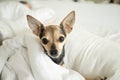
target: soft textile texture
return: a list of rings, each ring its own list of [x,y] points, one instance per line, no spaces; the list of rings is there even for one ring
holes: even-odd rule
[[[21,17],[26,14],[30,13],[30,10],[22,4],[18,3],[20,2],[11,1],[7,1],[5,2],[0,2],[0,18],[12,20],[15,20]]]
[[[2,41],[8,38],[10,38],[18,34],[22,31],[25,31],[26,28],[29,28],[27,24],[26,14],[27,15],[31,15],[40,21],[45,25],[47,25],[51,23],[53,23],[53,22],[56,18],[56,16],[54,10],[53,10],[50,8],[43,8],[43,7],[31,10],[29,9],[25,6],[24,5],[17,2],[12,1],[10,2],[11,1],[7,1],[5,2],[1,2],[0,5],[0,43],[2,43]]]
[[[2,55],[2,57],[0,57],[0,61],[2,61],[0,65],[0,71],[2,71],[2,72],[1,76],[2,80],[41,80],[39,79],[44,80],[85,80],[80,74],[72,70],[69,70],[63,67],[56,64],[44,53],[43,49],[40,44],[39,39],[30,33],[28,33],[28,34],[16,37],[12,39],[4,41],[3,46],[0,47],[0,55]],[[6,58],[9,57],[9,58],[7,61]],[[5,65],[3,65],[4,63]],[[4,66],[4,68],[2,67]],[[6,55],[8,56],[5,56]]]
[[[100,78],[108,77],[107,78],[107,80],[119,80],[120,78],[120,57],[119,59],[120,53],[120,45],[114,42],[108,40],[104,38],[99,37],[86,31],[78,29],[75,29],[71,34],[70,36],[69,34],[68,40],[66,44],[66,58],[65,60],[68,67],[73,69],[79,72],[86,78],[89,80],[100,80]]]
[[[24,16],[26,17],[26,15],[31,15],[38,19],[39,20],[44,24],[46,24],[50,23],[54,21],[56,17],[54,10],[52,10],[52,9],[47,7],[45,8],[46,7],[41,7],[33,9],[30,9],[24,5],[18,2],[12,1],[4,1],[6,2],[1,2],[0,5],[0,18],[10,20],[15,20],[20,18]]]
[[[108,40],[101,38],[90,33],[82,30],[82,31],[78,29],[77,30],[73,30],[73,31],[68,37],[68,39],[66,45],[66,54],[65,63],[68,68],[75,70],[80,73],[86,78],[90,80],[98,80],[101,78],[107,77],[108,80],[116,80],[120,78],[120,67],[119,69],[120,63],[120,58],[119,60],[120,52],[120,46],[117,44]],[[66,80],[66,76],[67,76],[67,79],[72,78],[67,74],[71,74],[71,70],[70,72],[64,68],[61,67],[52,62],[43,52],[44,52],[41,46],[40,47],[39,39],[31,34],[32,33],[28,33],[26,37],[26,35],[18,37],[5,41],[4,40],[3,46],[0,47],[0,49],[2,57],[0,58],[3,63],[1,65],[0,69],[2,72],[2,76],[3,80],[7,80],[11,79],[15,80],[17,79],[24,80],[32,80],[41,78],[44,80],[48,80],[46,79],[53,80],[62,80]],[[73,79],[77,80],[78,79],[79,80],[84,79],[78,76],[80,75],[76,74],[71,75]],[[12,56],[8,59],[7,63],[6,60],[8,56]],[[3,67],[4,63],[5,65],[7,66]],[[66,75],[64,77],[60,75]],[[74,34],[74,32],[76,33],[78,34]],[[15,76],[17,75],[18,77]],[[46,77],[47,74],[47,79]],[[74,78],[76,77],[77,79]]]

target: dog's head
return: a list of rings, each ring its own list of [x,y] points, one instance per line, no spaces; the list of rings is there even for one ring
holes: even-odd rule
[[[71,31],[73,27],[75,20],[75,12],[73,11],[69,13],[63,20],[59,26],[57,25],[53,25],[45,26],[40,22],[31,16],[29,15],[27,15],[28,24],[31,29],[35,35],[37,35],[40,39],[42,45],[46,51],[49,56],[53,58],[58,58],[62,53],[63,47],[65,43],[66,39],[66,37]]]

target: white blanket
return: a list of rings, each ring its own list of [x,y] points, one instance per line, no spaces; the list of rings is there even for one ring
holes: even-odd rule
[[[26,14],[27,16],[28,14],[31,15],[40,21],[45,25],[52,23],[53,23],[53,22],[56,18],[56,16],[54,10],[53,10],[50,8],[39,8],[31,10],[29,9],[25,6],[24,5],[14,1],[8,1],[4,2],[1,2],[0,5],[0,43],[3,42],[1,41],[12,37],[18,34],[22,31],[24,31],[29,28],[27,24]]]
[[[29,32],[28,34],[25,33],[24,35],[18,36],[12,39],[4,41],[3,46],[0,47],[0,55],[3,55],[0,58],[0,65],[1,79],[4,80],[85,80],[80,74],[72,70],[69,70],[63,67],[56,64],[44,53],[43,49],[40,44],[39,39],[40,38],[38,38]],[[9,57],[9,59],[6,58]]]
[[[29,9],[22,4],[18,3],[20,2],[14,1],[4,1],[6,2],[2,1],[4,2],[0,2],[0,18],[5,19],[11,20],[15,20],[21,17],[26,14],[30,13],[31,12],[30,9]]]
[[[67,67],[67,68],[72,69],[80,73],[79,74],[73,71],[69,70],[57,65],[51,61],[49,57],[45,55],[43,50],[41,46],[38,38],[29,32],[30,33],[20,36],[16,37],[12,39],[4,41],[3,46],[0,47],[0,55],[2,55],[0,58],[1,63],[0,66],[0,71],[2,74],[2,79],[5,80],[31,80],[40,80],[38,79],[47,80],[84,80],[84,78],[80,75],[81,73],[87,80],[99,80],[102,78],[107,77],[107,80],[119,80],[120,78],[120,67],[119,69],[120,63],[120,58],[119,60],[120,52],[120,46],[117,44],[111,41],[99,37],[92,34],[88,32],[77,29],[78,30],[74,29],[72,33],[68,36],[68,39],[65,48],[65,63]],[[9,57],[8,61],[7,58],[7,57]]]
[[[76,28],[69,36],[66,45],[66,55],[65,62],[68,67],[73,69],[73,70],[77,71],[83,75],[87,80],[100,80],[102,78],[107,77],[107,80],[120,80],[120,45],[107,39],[99,37],[84,30],[82,30],[78,28]]]

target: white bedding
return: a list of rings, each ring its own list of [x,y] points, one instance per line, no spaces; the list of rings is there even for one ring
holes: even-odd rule
[[[39,38],[35,36],[30,32],[25,33],[21,36],[18,36],[11,39],[5,40],[3,44],[0,48],[0,53],[1,57],[0,59],[1,63],[0,65],[0,69],[2,72],[1,78],[4,80],[18,80],[35,80],[33,79],[40,80],[38,79],[47,80],[73,80],[84,80],[84,78],[80,75],[81,73],[87,80],[99,80],[102,78],[107,77],[107,80],[115,80],[120,79],[120,67],[119,69],[120,63],[120,58],[119,60],[120,52],[120,45],[115,43],[111,41],[97,36],[88,32],[78,29],[74,29],[72,33],[69,36],[67,42],[65,46],[66,55],[64,60],[67,67],[68,68],[64,68],[52,62],[48,56],[44,54],[44,52],[41,46],[40,45]],[[72,69],[80,73],[79,74],[70,70]],[[9,57],[9,59],[6,58]],[[34,48],[33,46],[34,44]],[[4,65],[5,63],[5,67]],[[47,74],[47,78],[46,76]]]
[[[86,30],[96,35],[103,37],[105,37],[112,40],[116,42],[120,42],[120,35],[119,37],[120,31],[120,22],[119,24],[120,18],[120,5],[112,4],[100,4],[84,3],[79,3],[67,2],[63,2],[55,1],[57,2],[45,1],[31,1],[31,3],[33,6],[33,8],[44,7],[49,7],[53,9],[56,13],[57,14],[57,18],[56,23],[59,24],[59,23],[64,17],[68,13],[72,10],[75,10],[76,12],[76,22],[75,27],[78,27]]]
[[[26,14],[30,14],[37,18],[41,18],[37,20],[43,21],[44,25],[49,24],[54,22],[55,24],[59,24],[63,17],[69,13],[69,11],[74,10],[76,11],[76,23],[73,31],[68,38],[68,40],[66,44],[66,52],[65,61],[67,68],[73,69],[74,70],[80,73],[79,74],[71,70],[66,69],[58,66],[51,61],[45,54],[44,55],[41,48],[38,44],[40,43],[36,37],[29,35],[33,35],[31,33],[24,36],[19,36],[6,41],[5,40],[3,44],[0,48],[0,72],[2,72],[2,76],[3,80],[18,80],[16,79],[23,80],[38,80],[42,78],[42,80],[56,80],[56,78],[61,80],[84,80],[84,78],[80,75],[81,73],[86,79],[93,80],[99,80],[104,77],[108,77],[108,79],[106,80],[119,80],[120,78],[120,67],[119,69],[120,63],[120,58],[119,60],[120,52],[120,48],[119,44],[115,43],[120,41],[120,22],[119,24],[120,18],[120,6],[118,5],[93,4],[73,3],[72,2],[68,3],[62,2],[61,3],[57,2],[50,2],[38,1],[36,2],[32,1],[31,3],[34,9],[38,9],[38,13],[39,12],[42,14],[42,19],[41,17],[37,12],[35,16],[29,9],[25,10],[25,12],[23,6],[22,8],[23,14],[13,19],[12,20],[13,16],[11,17],[4,16],[1,18],[5,18],[0,20],[0,32],[2,35],[2,40],[7,39],[5,38],[10,38],[15,35],[23,33],[28,30],[29,32],[29,30],[26,19]],[[43,8],[44,7],[50,7],[45,10],[46,8],[44,10],[42,9],[43,12],[49,10],[46,19],[43,15],[39,9]],[[37,46],[35,47],[30,47],[34,45],[33,44]],[[6,59],[10,56],[9,60]],[[114,42],[110,41],[108,40],[113,40]],[[28,50],[25,50],[27,46]],[[36,57],[36,56],[40,58],[36,58]],[[32,44],[30,43],[35,42]],[[20,63],[22,64],[17,64]]]
[[[72,70],[69,70],[63,67],[56,64],[44,53],[43,49],[40,44],[39,39],[39,38],[35,36],[30,32],[28,33],[24,33],[23,35],[15,37],[15,38],[4,41],[3,46],[0,47],[0,53],[3,57],[0,58],[1,63],[0,64],[0,72],[2,72],[1,77],[2,80],[41,80],[60,80],[85,80],[81,75],[76,72]],[[9,58],[6,62],[7,57],[9,57]],[[34,48],[33,46],[34,44]],[[3,67],[4,65],[4,69]]]
[[[31,15],[40,21],[45,25],[52,23],[54,23],[52,22],[56,19],[56,15],[54,11],[50,8],[46,8],[44,7],[31,10],[24,6],[24,5],[14,1],[9,1],[5,2],[1,2],[0,5],[0,36],[1,34],[0,41],[1,44],[1,41],[12,37],[16,35],[21,33],[21,31],[24,31],[29,28],[27,24],[26,17],[26,15]]]
[[[30,11],[27,7],[23,6],[23,4],[18,3],[20,2],[11,1],[7,1],[5,2],[0,2],[0,18],[11,20],[15,20],[21,17],[26,14],[30,13]]]
[[[107,80],[119,80],[120,78],[120,57],[119,59],[120,53],[120,45],[117,43],[107,39],[99,37],[86,31],[78,29],[75,29],[68,38],[68,40],[66,44],[66,58],[65,60],[67,65],[71,70],[71,68],[76,71],[77,71],[83,75],[87,80],[100,80],[100,78],[108,77],[107,78]]]

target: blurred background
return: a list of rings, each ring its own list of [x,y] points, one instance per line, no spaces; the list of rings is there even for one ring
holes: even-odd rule
[[[101,3],[115,3],[120,4],[120,0],[33,0],[36,1],[68,1],[81,2],[88,2]],[[21,0],[24,1],[34,1],[32,0]],[[11,1],[9,0],[0,0],[1,1]],[[14,1],[21,1],[19,0],[11,0]]]

